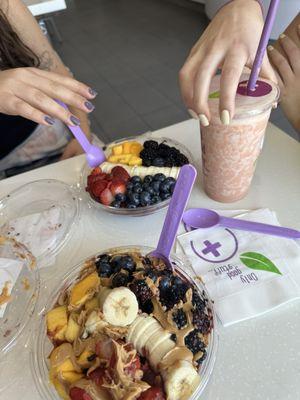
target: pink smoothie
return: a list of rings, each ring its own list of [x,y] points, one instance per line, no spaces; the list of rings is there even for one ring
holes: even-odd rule
[[[203,171],[204,189],[208,196],[213,199],[220,202],[234,202],[240,200],[247,194],[254,174],[256,163],[263,145],[265,131],[269,118],[272,107],[277,101],[279,93],[277,86],[273,83],[266,81],[272,85],[272,91],[266,95],[259,97],[252,97],[236,94],[236,110],[234,118],[229,125],[223,125],[219,118],[219,101],[218,94],[220,76],[216,76],[213,80],[210,93],[214,93],[209,100],[209,104],[211,115],[210,125],[206,127],[201,126],[201,136]],[[249,76],[242,76],[241,81],[245,80]]]

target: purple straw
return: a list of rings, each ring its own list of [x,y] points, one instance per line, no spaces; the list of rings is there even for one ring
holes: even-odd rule
[[[263,60],[268,42],[269,40],[276,15],[277,9],[279,5],[280,0],[271,0],[267,15],[262,33],[257,51],[250,76],[247,87],[247,91],[254,91],[255,89],[256,82],[258,78],[260,70]]]

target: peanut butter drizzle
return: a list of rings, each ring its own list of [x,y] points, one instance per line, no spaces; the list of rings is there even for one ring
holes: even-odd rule
[[[11,301],[12,299],[11,295],[9,293],[10,289],[9,288],[10,283],[8,280],[6,283],[5,281],[4,287],[2,289],[0,296],[0,306],[7,303]]]

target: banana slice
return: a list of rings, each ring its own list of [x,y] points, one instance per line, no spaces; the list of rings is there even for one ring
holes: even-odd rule
[[[145,349],[147,345],[148,339],[156,332],[161,330],[162,332],[162,328],[160,324],[152,317],[148,317],[141,325],[139,324],[136,328],[136,333],[133,342],[133,344],[135,348],[140,354],[144,354],[145,353]]]
[[[180,171],[180,167],[158,167],[152,166],[148,167],[140,166],[130,166],[123,164],[119,164],[107,162],[105,162],[99,166],[102,170],[102,171],[106,173],[110,173],[112,169],[116,166],[120,166],[126,170],[130,176],[138,176],[144,179],[146,175],[154,175],[158,173],[162,173],[167,177],[172,177],[175,179],[177,179]]]
[[[135,329],[140,322],[146,319],[146,316],[142,315],[138,315],[137,317],[130,326],[128,330],[128,331],[127,335],[126,340],[128,343],[132,343],[133,342],[133,338],[135,330]]]
[[[195,369],[192,364],[186,361],[179,361],[174,364],[168,370],[163,373],[165,384],[165,388],[168,400],[185,400],[189,399],[198,386],[200,382],[200,377]]]
[[[160,327],[161,329],[155,332],[151,335],[147,341],[146,345],[147,351],[149,354],[153,353],[158,345],[159,345],[166,340],[170,338],[170,334],[168,332],[164,331],[162,327]]]
[[[138,303],[135,294],[129,289],[125,287],[119,287],[111,290],[107,293],[108,292],[103,292],[100,296],[100,307],[103,303],[103,314],[106,321],[112,325],[119,326],[125,326],[129,325],[136,319],[138,312]]]
[[[149,359],[151,366],[155,369],[153,370],[158,370],[159,368],[159,364],[165,356],[167,354],[175,347],[175,343],[168,337],[158,344],[158,345],[154,347],[152,353],[151,351],[149,355]]]

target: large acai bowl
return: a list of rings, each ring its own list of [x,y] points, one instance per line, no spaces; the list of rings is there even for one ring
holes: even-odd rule
[[[86,194],[87,199],[90,205],[114,214],[137,216],[142,216],[152,214],[168,206],[181,166],[190,163],[194,163],[191,153],[179,142],[166,138],[153,138],[149,134],[137,137],[130,137],[116,141],[108,145],[105,150],[107,161],[94,169],[85,164],[81,176],[81,185]]]
[[[216,319],[213,304],[200,280],[192,280],[190,265],[176,256],[171,256],[175,272],[167,270],[161,261],[147,256],[153,249],[139,246],[128,246],[105,250],[77,264],[61,281],[61,286],[54,291],[50,297],[40,322],[32,352],[32,370],[39,393],[43,399],[99,400],[144,399],[197,400],[208,382],[213,370],[217,349]]]

